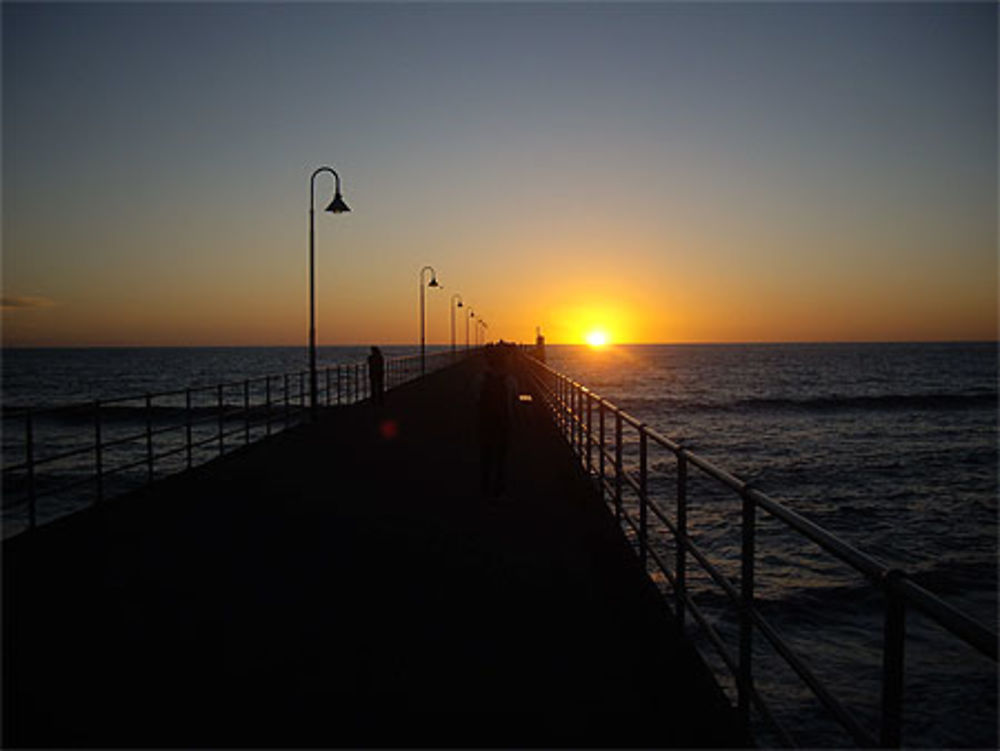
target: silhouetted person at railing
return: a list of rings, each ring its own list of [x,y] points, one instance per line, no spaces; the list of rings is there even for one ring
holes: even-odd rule
[[[370,384],[371,402],[374,405],[380,405],[384,404],[384,358],[379,347],[371,346],[371,354],[367,357],[368,371]]]
[[[478,425],[480,448],[481,489],[484,495],[494,500],[505,492],[506,466],[514,409],[515,387],[513,379],[508,373],[508,352],[502,347],[493,346],[486,349],[487,368],[480,380],[478,398]]]

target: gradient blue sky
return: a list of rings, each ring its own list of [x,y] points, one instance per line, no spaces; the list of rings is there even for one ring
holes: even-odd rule
[[[540,324],[553,341],[579,341],[591,328],[605,328],[614,341],[737,341],[997,338],[997,7],[992,3],[291,4],[287,3],[105,4],[3,3],[3,284],[5,344],[291,344],[304,342],[307,323],[308,176],[323,163],[339,170],[352,214],[317,217],[319,332],[321,344],[417,341],[418,269],[434,265],[446,291],[428,293],[429,341],[448,341],[448,296],[457,291],[489,322],[491,335],[527,341]],[[316,203],[329,201],[330,183],[320,178]]]

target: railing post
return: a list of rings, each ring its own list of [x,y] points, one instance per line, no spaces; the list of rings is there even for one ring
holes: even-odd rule
[[[271,377],[267,375],[265,382],[265,412],[266,434],[268,437],[271,433]]]
[[[354,390],[355,402],[360,402],[362,397],[361,395],[360,372],[360,366],[355,362],[354,371]]]
[[[342,404],[342,395],[341,391],[342,387],[342,377],[341,373],[342,367],[338,364],[336,367],[337,403],[338,406]]]
[[[578,455],[578,430],[576,406],[577,394],[576,386],[571,380],[568,384],[569,393],[568,394],[568,417],[570,421],[570,431],[569,429],[570,443],[574,455]]]
[[[639,427],[640,491],[639,489],[640,515],[639,541],[640,545],[640,562],[643,572],[646,573],[647,553],[647,504],[648,482],[647,447],[647,426],[643,422]]]
[[[325,405],[329,406],[331,402],[331,396],[330,369],[328,366],[325,370]]]
[[[905,630],[905,600],[897,588],[904,575],[902,571],[894,569],[886,572],[885,581],[886,609],[885,614],[883,656],[882,695],[880,746],[887,748],[899,748],[902,743],[902,712]]]
[[[578,449],[578,430],[576,405],[577,393],[575,383],[571,380],[567,382],[567,417],[569,422],[568,429],[569,441],[575,455]]]
[[[615,415],[615,483],[614,498],[615,514],[616,523],[620,525],[622,516],[623,465],[623,418],[620,410],[616,410]]]
[[[192,465],[192,415],[191,388],[185,389],[185,423],[186,445],[186,465],[187,469],[191,469]]]
[[[290,404],[289,381],[289,373],[283,374],[284,416],[284,429],[288,429],[290,418]]]
[[[592,459],[593,439],[592,432],[592,412],[593,394],[589,390],[585,390],[584,395],[586,402],[586,467],[588,478],[591,476],[593,464]]]
[[[224,411],[223,388],[222,384],[219,384],[217,388],[218,422],[218,444],[220,456],[224,454]]]
[[[605,403],[603,399],[598,402],[599,408],[599,474],[600,496],[603,505],[605,497],[605,484],[606,480],[605,459]]]
[[[249,383],[249,379],[245,379],[244,384],[244,402],[245,424],[245,444],[248,445],[250,441],[250,429],[251,425],[250,412]]]
[[[147,473],[147,484],[153,483],[154,467],[152,436],[152,414],[151,395],[147,393],[145,397],[146,427],[146,451]]]
[[[565,384],[565,380],[560,374],[556,380],[558,416],[558,426],[565,441],[567,435],[566,424]]]
[[[34,529],[37,524],[37,511],[36,504],[37,498],[35,482],[34,450],[33,433],[33,419],[32,412],[29,408],[25,414],[25,445],[26,465],[27,483],[29,506],[29,528]]]
[[[583,430],[582,407],[582,397],[583,399],[582,386],[574,382],[574,407],[573,412],[574,416],[575,450],[577,456],[581,463],[583,459]]]
[[[741,603],[739,637],[739,664],[738,709],[745,726],[749,729],[750,713],[750,702],[753,683],[752,658],[752,612],[754,604],[755,538],[756,504],[746,486],[742,493],[742,536],[741,559]]]
[[[100,400],[95,400],[94,405],[95,456],[96,494],[96,502],[99,503],[103,500],[103,467],[102,444],[102,431],[100,405]]]
[[[686,557],[687,535],[687,460],[685,452],[681,449],[677,454],[677,512],[676,519],[677,529],[676,550],[676,596],[675,613],[679,628],[682,633],[685,628],[686,600]]]

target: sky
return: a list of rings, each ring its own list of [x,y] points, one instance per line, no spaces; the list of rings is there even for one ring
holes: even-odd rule
[[[296,345],[307,341],[310,174],[321,165],[337,170],[350,214],[316,214],[317,330],[320,345],[419,342],[419,269],[431,264],[442,287],[426,291],[428,342],[448,343],[454,294],[488,325],[488,337],[530,342],[538,325],[551,343],[579,342],[598,329],[613,342],[866,341],[997,339],[997,6],[993,3],[194,3],[2,3],[3,342],[5,346]],[[330,202],[333,181],[322,173],[314,186],[318,209]]]

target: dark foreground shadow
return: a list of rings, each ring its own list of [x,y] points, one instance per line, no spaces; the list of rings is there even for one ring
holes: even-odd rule
[[[439,747],[443,746],[724,747],[747,745],[734,715],[692,650],[674,637],[669,613],[538,409],[538,402],[526,405],[511,429],[504,499],[492,504],[482,497],[474,415],[476,362],[456,366],[387,394],[384,406],[360,405],[326,413],[319,424],[299,428],[131,496],[4,544],[4,745],[8,747]]]

